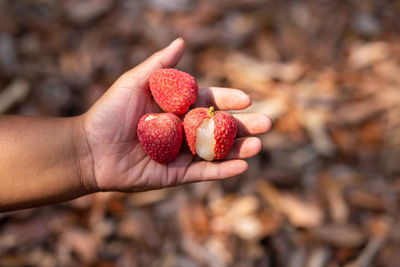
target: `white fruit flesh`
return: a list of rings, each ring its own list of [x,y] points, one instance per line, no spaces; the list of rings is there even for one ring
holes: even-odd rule
[[[196,134],[196,144],[195,142],[196,149],[196,153],[202,158],[208,161],[212,161],[213,160],[215,156],[214,149],[216,141],[215,142],[214,135],[214,122],[213,118],[209,119],[205,119],[198,128]]]
[[[156,118],[159,116],[153,115],[148,115],[145,119],[145,121],[148,121]]]

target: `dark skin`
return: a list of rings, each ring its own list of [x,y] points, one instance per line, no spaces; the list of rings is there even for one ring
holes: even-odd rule
[[[80,116],[69,118],[51,118],[12,116],[0,116],[0,212],[61,202],[99,191],[113,191],[136,192],[195,182],[224,179],[241,174],[248,169],[248,164],[243,159],[256,155],[262,148],[260,139],[250,136],[267,132],[271,126],[271,120],[263,114],[252,113],[233,115],[238,123],[238,136],[226,160],[211,162],[197,160],[189,151],[181,152],[175,160],[167,164],[160,164],[149,158],[140,145],[136,133],[138,121],[144,114],[162,112],[152,98],[148,88],[148,78],[156,69],[173,67],[177,64],[183,53],[184,41],[179,37],[167,47],[153,55],[141,64],[123,74],[89,110]],[[200,89],[195,105],[206,107],[213,105],[220,110],[242,110],[252,103],[248,95],[237,89],[212,87]]]

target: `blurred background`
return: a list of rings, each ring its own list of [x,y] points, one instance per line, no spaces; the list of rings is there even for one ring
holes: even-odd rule
[[[399,223],[400,167],[400,1],[392,0],[308,0],[264,0],[157,0],[139,1],[117,0],[72,0],[68,1],[30,0],[22,1],[0,0],[0,112],[7,114],[54,116],[70,116],[80,114],[87,110],[118,76],[179,36],[186,40],[187,48],[178,68],[194,75],[201,86],[226,86],[242,89],[253,97],[254,103],[250,110],[265,113],[275,121],[273,130],[262,137],[264,152],[249,160],[250,168],[245,174],[226,181],[210,182],[135,194],[99,193],[58,205],[0,214],[0,266],[213,266],[288,266],[292,267],[349,266],[400,266],[400,232]]]

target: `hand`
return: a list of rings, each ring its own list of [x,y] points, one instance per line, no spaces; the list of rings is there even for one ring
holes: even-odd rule
[[[156,70],[162,68],[170,68],[177,64],[183,53],[184,47],[184,40],[180,38],[173,42],[166,48],[156,53],[140,65],[126,72],[111,87],[82,118],[86,148],[91,155],[91,162],[87,168],[91,168],[89,174],[84,183],[92,191],[100,190],[105,191],[113,190],[122,191],[140,191],[194,182],[228,178],[242,173],[248,169],[248,163],[242,159],[256,155],[262,148],[261,141],[255,137],[246,137],[253,134],[261,134],[267,132],[271,126],[270,118],[262,114],[238,114],[234,115],[238,123],[238,136],[247,138],[236,139],[231,151],[226,160],[213,162],[197,161],[189,151],[181,152],[176,159],[168,164],[161,164],[154,161],[144,152],[138,140],[136,132],[139,119],[145,114],[153,112],[157,113],[162,112],[152,97],[148,87],[148,78]],[[212,105],[221,110],[239,110],[247,107],[252,103],[247,94],[237,89],[211,87],[200,89],[195,106],[208,107]]]

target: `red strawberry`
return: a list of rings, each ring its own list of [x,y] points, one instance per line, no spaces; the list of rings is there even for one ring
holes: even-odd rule
[[[179,152],[183,137],[183,128],[181,120],[173,114],[169,113],[150,113],[145,115],[140,119],[137,130],[139,141],[147,154],[154,160],[160,163],[167,163],[175,159]]]
[[[159,69],[150,76],[149,81],[150,90],[155,100],[162,109],[167,112],[173,113],[177,115],[181,115],[185,114],[189,107],[191,105],[195,102],[198,90],[196,79],[187,73],[179,71],[175,69]]]
[[[192,153],[208,161],[222,159],[226,157],[232,146],[237,130],[237,125],[235,120],[230,113],[221,111],[214,112],[214,108],[210,107],[209,109],[205,108],[196,108],[192,110],[185,116],[183,125],[188,145]]]

